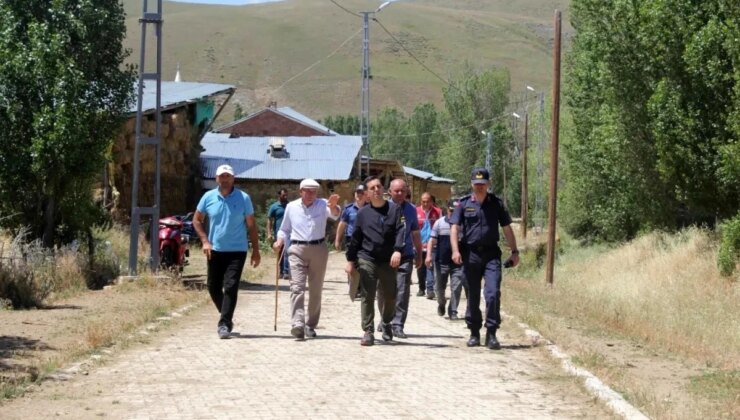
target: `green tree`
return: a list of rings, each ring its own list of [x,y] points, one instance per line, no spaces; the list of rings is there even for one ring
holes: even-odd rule
[[[473,68],[468,62],[458,77],[451,81],[449,86],[443,89],[443,95],[447,117],[443,127],[448,136],[447,142],[441,148],[438,158],[438,163],[444,174],[458,181],[459,187],[469,187],[469,174],[474,166],[481,166],[485,159],[485,139],[481,131],[490,129],[501,135],[499,123],[509,116],[504,112],[509,103],[508,96],[510,92],[510,77],[507,69],[493,68],[482,72]],[[494,185],[502,185],[502,174],[493,178]]]
[[[573,116],[575,134],[564,142],[569,176],[564,201],[569,229],[578,235],[588,235],[609,240],[628,239],[643,230],[659,227],[675,227],[685,223],[708,222],[734,215],[740,203],[740,180],[736,154],[738,141],[737,118],[740,109],[738,32],[739,8],[737,1],[725,0],[700,1],[688,0],[651,1],[643,0],[618,0],[611,2],[595,0],[577,0],[572,3],[572,23],[577,30],[569,56],[566,99]]]
[[[339,115],[329,116],[321,123],[328,128],[342,135],[360,135],[359,122],[359,116],[350,114],[344,115]]]
[[[406,143],[407,154],[404,158],[404,164],[408,166],[434,173],[439,173],[440,168],[438,164],[438,150],[446,139],[440,131],[440,115],[433,103],[425,103],[416,106],[407,123],[408,137],[400,138],[399,141]]]
[[[110,144],[128,109],[132,93],[133,71],[122,64],[127,52],[121,47],[125,33],[124,12],[119,0],[61,0],[41,1],[5,0],[0,5],[0,119],[3,129],[0,133],[0,209],[4,217],[1,223],[10,229],[26,226],[49,247],[61,239],[69,239],[78,232],[85,230],[97,219],[91,192],[96,176],[102,172]]]
[[[371,156],[375,158],[386,159],[397,159],[400,157],[408,156],[408,143],[398,140],[407,137],[408,120],[404,113],[396,108],[387,107],[381,110],[371,122],[369,141]],[[403,159],[400,160],[404,163]]]

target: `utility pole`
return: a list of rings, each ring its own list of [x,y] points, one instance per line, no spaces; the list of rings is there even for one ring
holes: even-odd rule
[[[371,79],[369,60],[369,21],[371,14],[373,17],[384,8],[391,4],[394,0],[383,2],[375,11],[358,12],[363,16],[363,58],[361,90],[360,134],[362,141],[362,146],[365,150],[367,161],[366,172],[369,176],[371,150],[369,142],[370,126],[369,116],[370,110],[370,77]],[[358,159],[358,175],[361,179],[361,161],[362,151]]]
[[[522,193],[521,198],[522,238],[526,240],[527,234],[527,227],[528,219],[527,221],[528,205],[528,158],[527,154],[528,144],[528,114],[525,110],[524,121],[524,135],[522,155]]]
[[[490,130],[482,132],[486,135],[486,149],[485,166],[489,173],[490,174],[492,170],[492,134]]]
[[[137,275],[138,239],[141,215],[151,216],[150,233],[151,254],[150,263],[152,271],[156,270],[159,265],[159,244],[158,227],[160,204],[160,166],[161,144],[161,66],[162,44],[162,0],[157,0],[156,12],[149,12],[148,1],[143,0],[143,16],[140,20],[142,30],[138,85],[137,92],[137,105],[132,193],[129,260],[129,276]],[[146,145],[155,147],[154,202],[151,207],[142,207],[138,205],[141,147]],[[143,116],[142,109],[144,84],[147,79],[156,83],[155,136],[150,137],[142,133]],[[147,24],[152,24],[155,30],[156,42],[156,51],[155,72],[145,73],[146,42]]]
[[[548,240],[546,274],[546,280],[549,285],[553,285],[554,260],[555,256],[556,220],[557,186],[558,165],[559,133],[560,93],[561,49],[561,11],[555,10],[555,36],[554,53],[553,76],[553,105],[551,131],[551,139],[550,191],[548,211]]]
[[[370,79],[369,54],[369,15],[375,12],[361,12],[363,19],[363,65],[361,70],[362,74],[361,91],[360,135],[362,140],[360,156],[358,156],[358,176],[362,180],[361,170],[362,150],[364,150],[367,160],[367,165],[366,174],[369,175],[369,160],[370,156],[369,135],[369,113],[370,93],[369,89]]]

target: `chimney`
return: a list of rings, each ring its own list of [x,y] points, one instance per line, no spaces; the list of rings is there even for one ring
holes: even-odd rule
[[[177,82],[181,82],[180,68],[180,64],[178,62],[177,66],[177,70],[176,75],[174,81]]]

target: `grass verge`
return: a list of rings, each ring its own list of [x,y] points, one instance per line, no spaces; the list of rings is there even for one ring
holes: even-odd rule
[[[561,248],[555,274],[554,288],[545,286],[543,269],[535,268],[535,255],[525,255],[524,260],[529,263],[507,275],[503,290],[505,308],[558,343],[573,356],[574,362],[589,369],[650,416],[658,418],[717,417],[740,418],[740,390],[736,373],[740,365],[740,313],[737,309],[740,301],[740,284],[721,277],[716,266],[717,240],[713,233],[698,229],[689,229],[676,234],[652,233],[620,247],[612,248],[604,246],[580,247],[566,244]]]

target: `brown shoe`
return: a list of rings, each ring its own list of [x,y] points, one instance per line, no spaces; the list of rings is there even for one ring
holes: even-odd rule
[[[372,331],[366,331],[364,335],[360,342],[361,346],[370,346],[374,345],[374,336]]]

